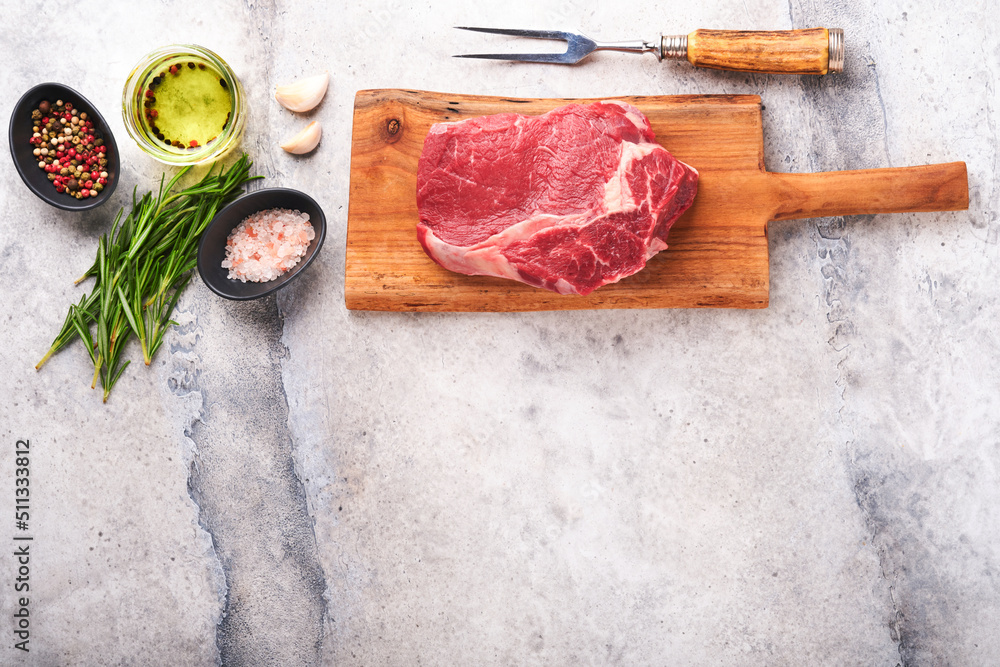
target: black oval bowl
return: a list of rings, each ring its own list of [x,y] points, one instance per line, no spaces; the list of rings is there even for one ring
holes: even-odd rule
[[[95,208],[105,203],[112,195],[117,185],[120,160],[117,144],[108,124],[93,104],[79,93],[64,85],[56,83],[42,83],[25,92],[15,106],[10,119],[9,130],[9,146],[15,166],[21,178],[31,191],[45,202],[60,209],[72,211],[83,211]],[[31,115],[41,101],[46,100],[53,104],[60,99],[69,102],[82,111],[87,113],[107,148],[108,165],[104,170],[108,172],[108,182],[97,196],[78,200],[64,193],[57,192],[44,171],[37,166],[38,160],[33,153],[35,146],[28,141],[33,136]]]
[[[271,188],[253,192],[231,203],[215,216],[204,232],[199,246],[197,266],[202,279],[211,290],[222,297],[235,300],[251,300],[267,295],[283,287],[297,276],[313,261],[323,245],[326,233],[326,223],[324,213],[315,200],[300,191],[283,188]],[[226,243],[229,235],[236,226],[247,217],[255,212],[275,208],[293,209],[308,214],[316,235],[301,261],[276,279],[266,282],[243,282],[227,278],[229,270],[221,266],[226,254]]]

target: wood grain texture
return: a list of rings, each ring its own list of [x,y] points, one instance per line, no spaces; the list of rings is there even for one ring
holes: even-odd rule
[[[432,262],[417,241],[416,173],[423,140],[432,124],[503,112],[540,114],[567,103],[595,100],[515,99],[397,90],[366,90],[356,95],[353,131],[345,277],[345,302],[349,309],[408,311],[512,311],[623,308],[705,307],[762,308],[768,305],[768,274],[767,221],[850,213],[955,209],[968,206],[964,164],[820,174],[772,174],[765,171],[759,96],[666,96],[617,98],[637,106],[649,119],[658,141],[672,154],[700,171],[699,192],[692,206],[671,229],[668,249],[653,257],[641,272],[585,296],[561,295],[505,279],[455,274]]]
[[[779,207],[770,219],[775,220],[843,215],[960,210],[967,209],[969,204],[967,170],[964,162],[950,163],[911,167],[803,174],[771,173],[771,178],[778,186]]]
[[[829,62],[829,33],[826,27],[785,31],[740,31],[699,29],[688,35],[687,58],[692,64],[699,67],[728,70],[786,74],[827,74]]]

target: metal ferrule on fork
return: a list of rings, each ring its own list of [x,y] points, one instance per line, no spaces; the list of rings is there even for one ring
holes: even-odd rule
[[[686,59],[687,55],[687,35],[665,35],[661,37],[661,47],[658,56],[661,60],[667,58]]]

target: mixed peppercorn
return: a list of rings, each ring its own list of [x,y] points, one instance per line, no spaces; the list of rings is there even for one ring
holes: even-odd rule
[[[77,199],[83,199],[97,196],[108,182],[108,168],[107,149],[87,113],[79,111],[71,102],[58,100],[53,104],[44,99],[32,113],[33,132],[30,142],[34,147],[33,154],[38,160],[38,166],[46,172],[48,179],[59,193],[64,193]]]

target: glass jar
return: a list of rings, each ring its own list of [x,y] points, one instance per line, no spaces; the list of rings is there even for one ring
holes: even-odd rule
[[[212,51],[196,45],[170,45],[158,49],[145,56],[133,69],[124,86],[122,103],[124,124],[128,133],[144,152],[163,163],[174,165],[200,164],[221,158],[240,143],[246,120],[246,104],[242,86],[228,64]]]

